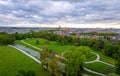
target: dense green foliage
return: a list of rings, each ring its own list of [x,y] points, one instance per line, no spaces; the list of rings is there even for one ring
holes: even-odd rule
[[[39,40],[36,40],[36,44],[39,44]]]
[[[43,65],[44,69],[48,69],[51,73],[52,74],[56,76],[61,76],[62,73],[61,64],[58,63],[60,63],[59,59],[55,57],[55,55],[52,51],[48,50],[49,49],[45,46],[43,50],[40,52],[41,56],[42,67]]]
[[[103,53],[108,56],[110,56],[116,59],[118,59],[120,54],[120,46],[116,45],[108,44],[107,43],[104,47]]]
[[[82,54],[81,51],[77,51],[75,50],[74,52],[70,51],[66,51],[64,54],[65,59],[61,60],[61,58],[55,56],[55,54],[51,51],[47,49],[49,48],[45,47],[40,53],[41,53],[41,56],[42,66],[46,68],[44,69],[49,69],[47,70],[51,71],[51,73],[57,76],[61,76],[62,75],[64,70],[65,70],[66,76],[78,76],[76,75],[81,74],[81,71],[83,71],[83,67],[85,60],[85,55]],[[64,65],[65,63],[65,67]]]
[[[116,33],[104,33],[100,32],[102,33],[98,32],[100,33],[95,32],[92,32],[88,33],[79,33],[82,35],[93,35],[106,36],[115,36],[119,34]]]
[[[15,40],[13,35],[12,34],[0,33],[0,45],[1,45],[14,44],[14,42]]]
[[[61,76],[63,68],[62,70],[61,66],[62,67],[58,58],[54,57],[52,60],[48,61],[48,69],[54,74],[56,75],[54,76]]]
[[[65,62],[65,66],[66,76],[78,76],[81,72],[82,70],[83,72],[83,68],[85,60],[85,55],[84,55],[79,51],[74,50],[74,52],[72,51],[66,51],[64,54],[65,59],[66,58]]]

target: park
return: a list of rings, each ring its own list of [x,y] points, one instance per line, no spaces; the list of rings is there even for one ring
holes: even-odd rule
[[[81,60],[83,61],[81,65],[82,65],[83,70],[82,70],[79,72],[86,75],[95,76],[105,76],[109,74],[110,73],[115,73],[116,71],[116,63],[117,63],[116,59],[110,57],[102,54],[100,51],[96,51],[92,48],[88,46],[78,46],[67,44],[62,44],[56,41],[51,41],[45,38],[40,38],[36,37],[38,38],[26,38],[15,40],[14,44],[5,45],[1,45],[0,48],[1,55],[0,55],[2,59],[1,60],[0,65],[3,67],[0,67],[1,71],[1,75],[11,76],[16,75],[20,73],[20,71],[23,71],[27,73],[31,72],[31,69],[35,74],[35,76],[39,76],[41,75],[46,76],[50,76],[54,74],[53,72],[51,75],[51,69],[47,70],[44,70],[44,68],[41,63],[42,63],[41,58],[40,56],[40,58],[35,55],[31,54],[30,51],[25,51],[22,47],[23,47],[32,51],[32,53],[38,53],[41,57],[42,51],[42,50],[47,49],[49,53],[50,52],[53,53],[55,56],[56,57],[60,59],[60,62],[65,63],[66,61],[65,57],[69,59],[69,57],[67,57],[67,53],[71,53],[71,56],[73,53],[73,58],[76,53],[76,56],[81,57],[78,61],[79,63]],[[54,59],[52,55],[53,62],[55,62],[53,61],[57,59]],[[22,48],[16,46],[17,45],[22,46],[20,47]],[[52,63],[52,60],[51,62],[47,61],[49,62],[47,63]],[[48,66],[54,66],[52,65],[48,64],[50,65]],[[9,73],[6,72],[10,71],[9,72]],[[75,62],[70,62],[73,63]],[[23,52],[24,50],[24,54]],[[78,52],[78,56],[77,54]],[[56,68],[55,66],[54,68]],[[59,76],[59,74],[57,75]],[[7,68],[9,69],[6,69]]]

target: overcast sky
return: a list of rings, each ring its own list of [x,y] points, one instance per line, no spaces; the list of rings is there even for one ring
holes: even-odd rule
[[[48,27],[58,26],[60,25],[66,27],[70,27],[68,26],[75,27],[111,27],[120,28],[120,0],[0,0],[0,26],[38,26],[50,26]]]

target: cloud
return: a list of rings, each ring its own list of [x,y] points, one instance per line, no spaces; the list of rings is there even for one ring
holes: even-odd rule
[[[102,23],[107,22],[105,23],[115,22],[119,22],[120,20],[120,13],[119,15],[120,9],[120,1],[118,0],[108,0],[110,1],[104,0],[105,1],[101,0],[0,0],[0,24],[3,25],[10,25],[23,22],[32,23],[43,24],[55,23],[60,21],[62,22],[78,24],[87,23]]]

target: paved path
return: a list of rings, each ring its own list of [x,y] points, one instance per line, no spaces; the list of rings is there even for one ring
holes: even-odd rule
[[[106,62],[101,61],[100,59],[100,55],[96,53],[92,52],[92,53],[96,55],[98,57],[94,60],[92,61],[84,62],[87,64],[97,62],[99,62],[110,66],[115,67],[115,66]]]
[[[22,40],[21,41],[21,42],[27,45],[37,49],[42,51],[42,49],[32,45]],[[65,58],[58,55],[55,55],[55,56],[60,58],[65,59]]]
[[[91,73],[102,76],[107,76],[107,75],[100,73],[93,71],[84,67],[84,71],[85,70]]]
[[[32,59],[39,64],[41,64],[41,61],[40,61],[36,58],[24,51],[12,45],[9,45],[9,46],[14,48],[18,50]]]
[[[21,42],[27,45],[37,49],[39,50],[43,50],[42,49],[37,47],[25,42],[26,41],[21,40]]]
[[[96,55],[97,57],[95,60],[86,62],[84,63],[87,64],[96,62],[100,62],[110,66],[115,67],[115,66],[105,62],[101,61],[100,60],[100,55],[96,53],[92,52],[92,53]],[[96,74],[102,76],[107,76],[105,74],[99,73],[91,70],[84,67],[85,70],[94,74]],[[43,50],[39,48],[28,43],[22,40],[20,41],[27,45],[37,49],[39,50]],[[63,58],[64,60],[64,58],[58,55],[54,55],[57,57]]]

